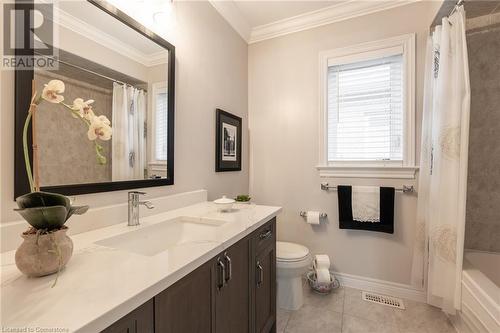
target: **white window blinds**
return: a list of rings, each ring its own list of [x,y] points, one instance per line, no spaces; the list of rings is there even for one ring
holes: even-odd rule
[[[168,117],[167,96],[167,92],[160,92],[155,95],[155,135],[155,157],[157,161],[167,161],[167,125]]]
[[[346,64],[328,66],[327,84],[328,130],[328,161],[373,161],[386,160],[403,161],[403,105],[404,100],[403,87],[403,56],[400,54],[392,56]]]

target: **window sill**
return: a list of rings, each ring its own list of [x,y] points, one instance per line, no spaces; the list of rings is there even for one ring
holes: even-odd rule
[[[371,178],[394,179],[415,179],[415,175],[418,168],[417,166],[342,166],[320,165],[316,167],[321,177],[328,178]]]
[[[148,163],[148,165],[151,171],[166,171],[167,162],[165,161],[152,161]]]

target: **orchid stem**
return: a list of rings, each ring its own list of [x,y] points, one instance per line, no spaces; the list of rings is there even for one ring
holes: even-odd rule
[[[27,137],[29,124],[31,120],[32,115],[29,111],[28,114],[26,118],[23,130],[23,143],[24,157],[26,170],[29,182],[31,192],[34,192],[33,177],[31,167],[28,150],[28,142]]]

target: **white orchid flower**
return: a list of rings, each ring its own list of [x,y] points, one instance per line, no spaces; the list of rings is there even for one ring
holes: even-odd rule
[[[91,104],[95,101],[93,100],[89,100],[85,101],[81,98],[77,98],[73,101],[73,105],[72,108],[76,111],[78,111],[79,116],[86,119],[90,121],[95,115],[90,104]]]
[[[102,116],[95,116],[91,119],[91,123],[87,135],[88,135],[88,139],[92,141],[98,139],[105,141],[110,140],[112,135],[112,129],[110,126],[110,122],[106,116],[100,115]]]
[[[52,103],[57,103],[55,104],[62,102],[64,99],[63,95],[58,95],[62,93],[63,93],[65,89],[65,85],[63,81],[59,80],[50,80],[47,85],[46,83],[44,86],[41,97],[45,100]]]
[[[98,117],[97,117],[100,121],[104,123],[104,124],[109,126],[111,124],[109,120],[106,116],[102,115]]]

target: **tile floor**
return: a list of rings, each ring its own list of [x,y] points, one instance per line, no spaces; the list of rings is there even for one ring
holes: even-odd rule
[[[404,300],[406,310],[402,310],[361,300],[361,291],[356,289],[341,287],[331,294],[326,296],[317,294],[311,291],[309,287],[304,285],[304,304],[302,308],[296,311],[287,311],[278,309],[277,318],[277,333],[284,333],[457,333],[445,315],[437,308],[421,303]]]

